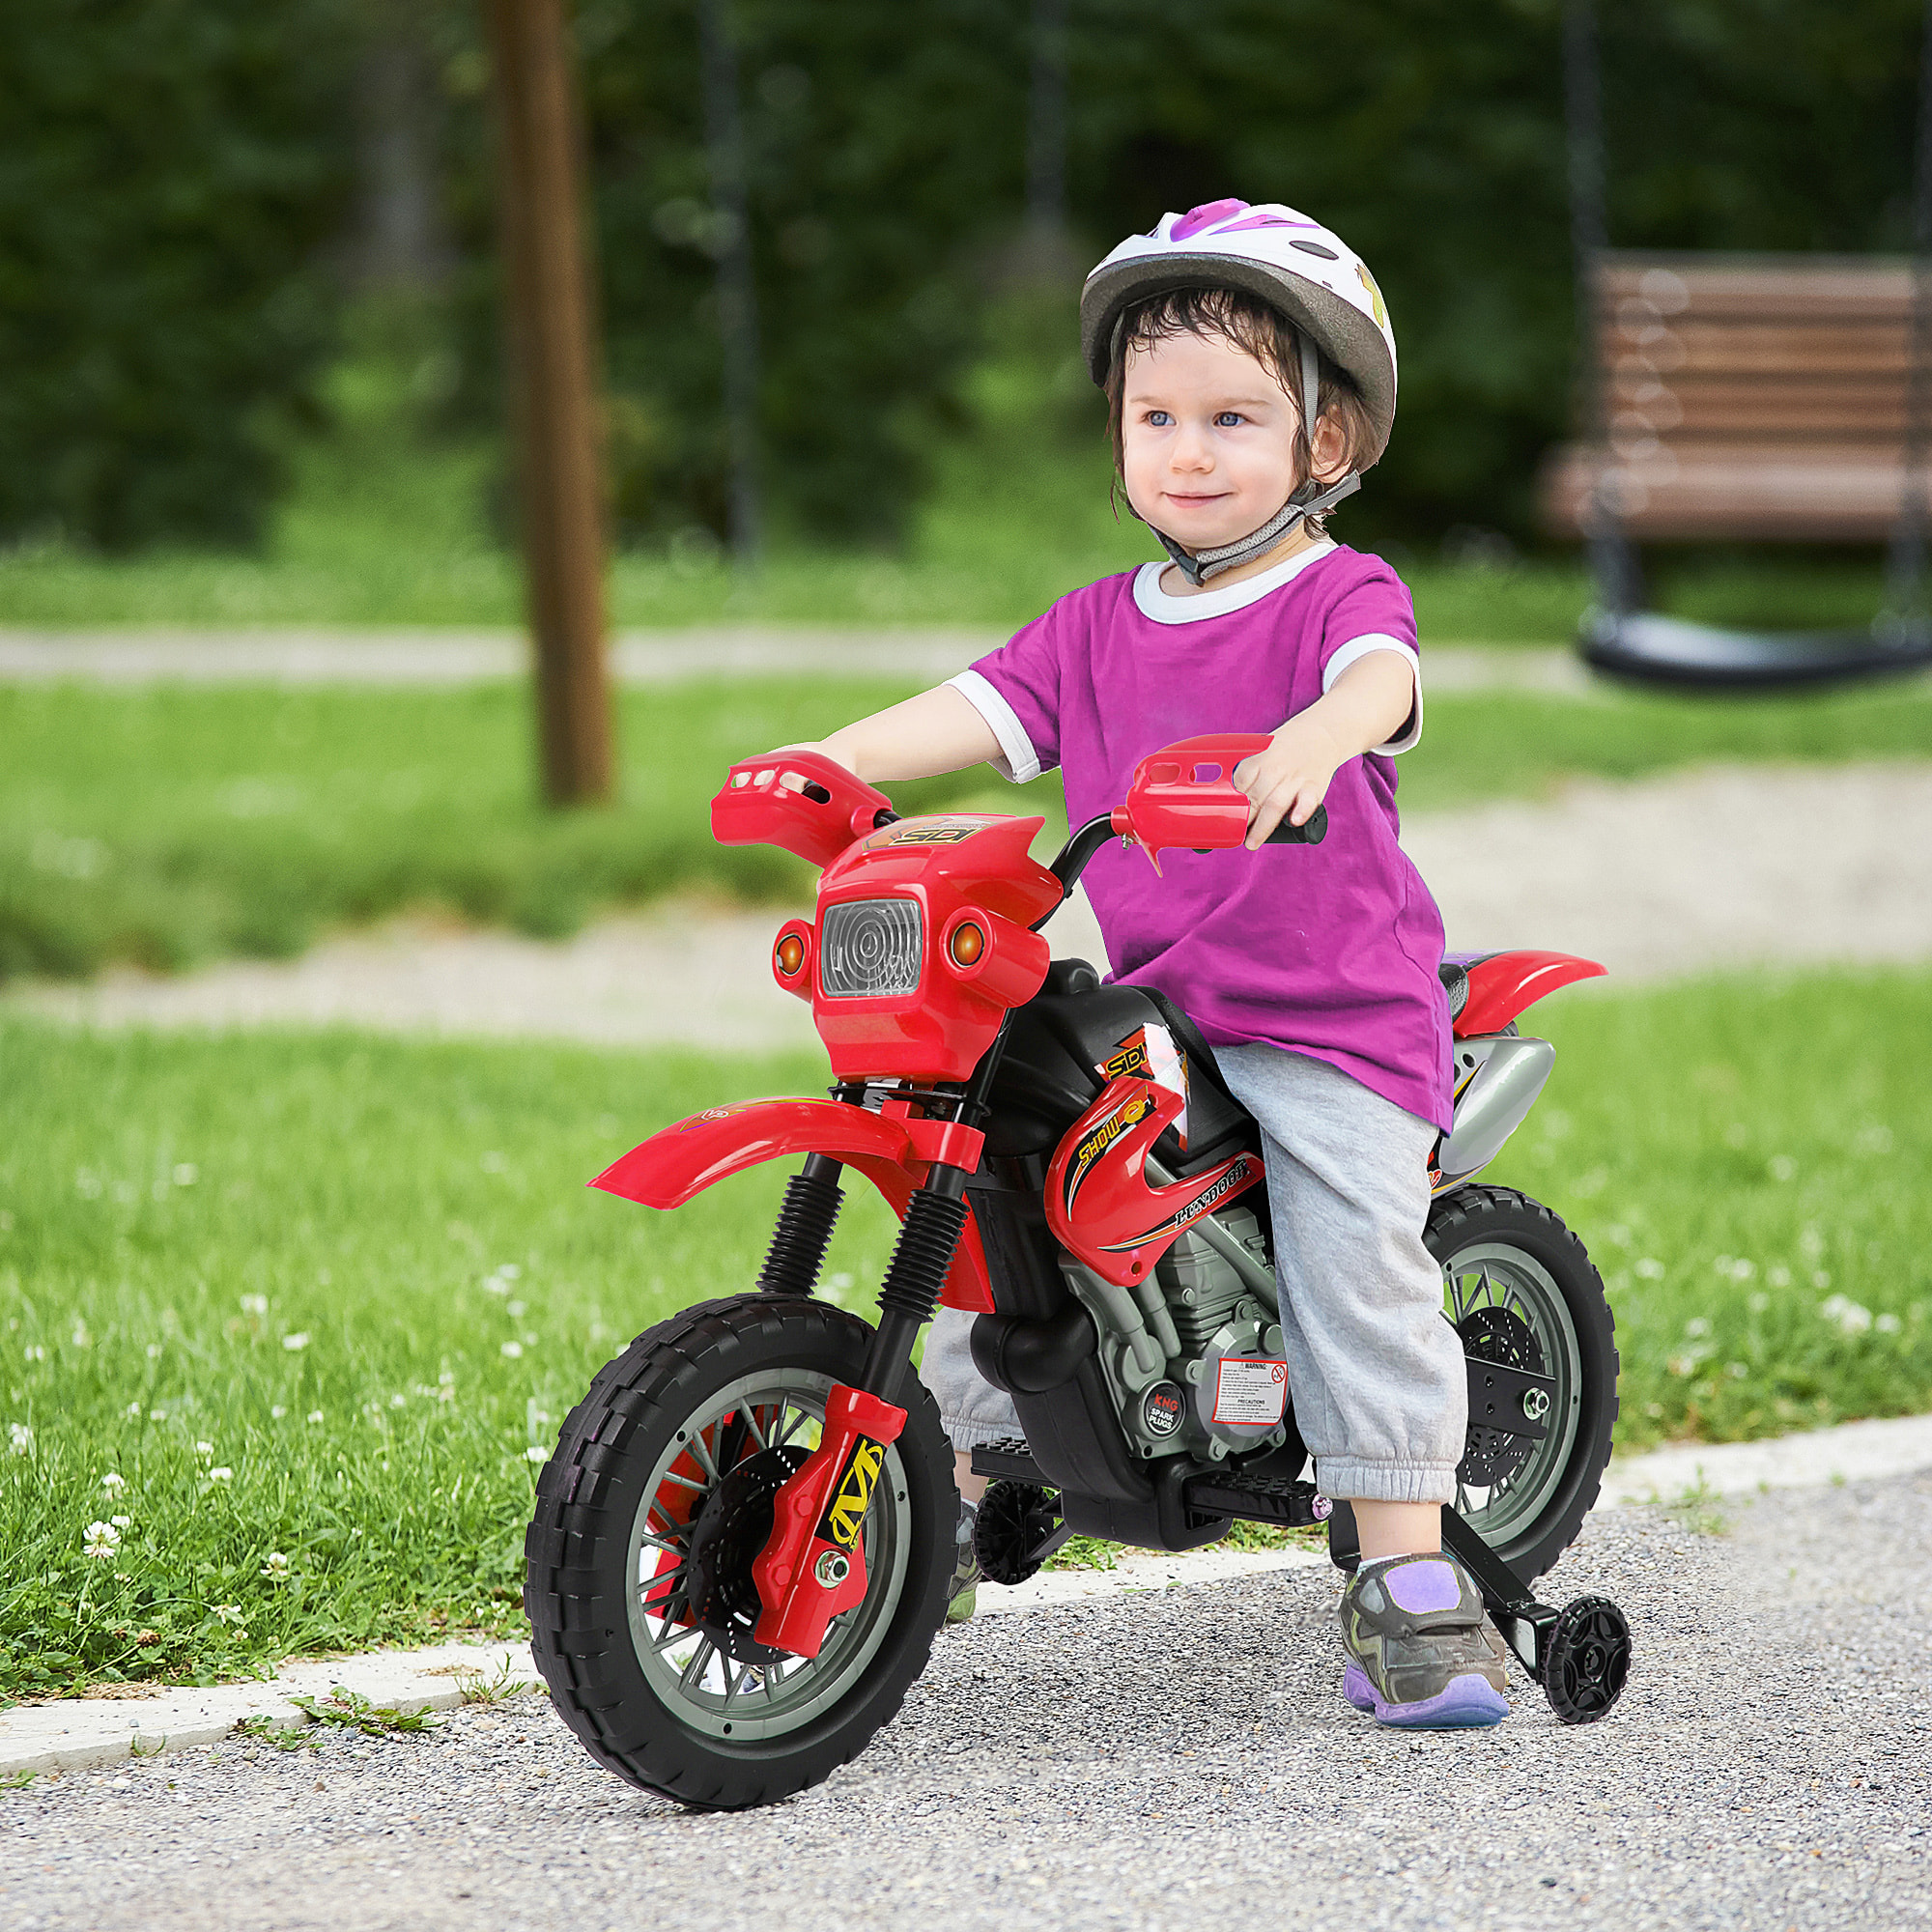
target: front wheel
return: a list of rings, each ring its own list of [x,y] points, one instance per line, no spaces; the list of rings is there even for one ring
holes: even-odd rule
[[[903,1378],[908,1422],[887,1455],[864,1534],[867,1595],[832,1623],[819,1657],[808,1661],[755,1642],[759,1602],[751,1568],[770,1534],[776,1492],[815,1445],[833,1384],[857,1385],[871,1331],[860,1319],[818,1301],[753,1294],[699,1305],[646,1332],[602,1372],[569,1418],[537,1484],[537,1507],[526,1537],[526,1603],[536,1659],[557,1710],[594,1757],[637,1785],[696,1807],[733,1809],[775,1802],[819,1781],[857,1753],[894,1714],[925,1663],[951,1581],[956,1504],[951,1456],[932,1400],[913,1375]]]

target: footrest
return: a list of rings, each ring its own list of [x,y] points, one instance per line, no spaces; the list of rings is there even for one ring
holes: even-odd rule
[[[1326,1520],[1333,1507],[1310,1481],[1229,1470],[1196,1476],[1186,1483],[1183,1493],[1187,1509],[1206,1515],[1225,1516],[1288,1527],[1312,1526]]]
[[[1014,1436],[977,1446],[970,1452],[972,1472],[995,1480],[1012,1480],[1047,1487],[1047,1479],[1035,1461],[1024,1438]]]

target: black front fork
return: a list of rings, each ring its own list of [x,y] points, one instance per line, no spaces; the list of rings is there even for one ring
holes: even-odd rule
[[[920,1332],[935,1311],[970,1211],[964,1197],[970,1171],[956,1166],[933,1164],[923,1184],[912,1192],[881,1291],[879,1321],[858,1386],[889,1404],[895,1401]],[[788,1181],[777,1230],[756,1285],[762,1293],[807,1296],[813,1293],[843,1196],[838,1182],[842,1163],[815,1152]],[[986,1117],[991,1089],[1010,1024],[1009,1012],[959,1100],[954,1119],[975,1127]]]

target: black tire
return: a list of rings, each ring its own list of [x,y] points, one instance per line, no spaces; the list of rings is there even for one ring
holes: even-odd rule
[[[1469,1522],[1526,1583],[1549,1570],[1575,1538],[1599,1493],[1618,1409],[1619,1360],[1611,1313],[1600,1276],[1579,1239],[1549,1210],[1513,1189],[1467,1185],[1436,1201],[1425,1232],[1426,1244],[1444,1269],[1446,1305],[1459,1270],[1471,1276],[1485,1262],[1494,1262],[1491,1281],[1506,1281],[1504,1316],[1485,1333],[1470,1305],[1460,1325],[1469,1353],[1495,1348],[1498,1359],[1510,1360],[1511,1338],[1523,1347],[1520,1330],[1508,1324],[1511,1307],[1532,1339],[1530,1366],[1557,1380],[1549,1437],[1500,1482],[1460,1489],[1458,1504]],[[1507,1464],[1526,1438],[1483,1444],[1472,1428],[1459,1486],[1493,1452]]]
[[[910,1373],[899,1391],[909,1418],[888,1458],[865,1536],[870,1584],[864,1602],[835,1620],[819,1659],[810,1664],[760,1649],[750,1636],[756,1591],[745,1608],[750,1560],[763,1541],[755,1516],[800,1453],[832,1382],[857,1384],[872,1331],[861,1319],[816,1300],[750,1294],[698,1305],[645,1332],[601,1372],[563,1426],[556,1450],[542,1471],[526,1545],[526,1601],[535,1658],[558,1712],[596,1760],[635,1784],[696,1808],[735,1809],[772,1803],[818,1782],[854,1756],[892,1717],[926,1662],[952,1573],[957,1504],[950,1451],[932,1398]],[[653,1615],[670,1586],[656,1550],[668,1550],[677,1570],[707,1578],[703,1619]],[[693,1556],[707,1503],[718,1525],[703,1565]],[[682,1521],[667,1522],[665,1498],[698,1492]],[[694,1423],[716,1476],[693,1459]]]

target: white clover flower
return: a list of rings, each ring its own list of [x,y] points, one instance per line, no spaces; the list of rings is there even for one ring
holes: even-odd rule
[[[1791,1282],[1791,1271],[1786,1265],[1776,1264],[1767,1270],[1767,1280],[1772,1287],[1781,1289],[1789,1287]]]
[[[270,1410],[271,1419],[278,1420],[285,1418],[288,1412],[286,1406],[282,1405],[272,1405]]]
[[[98,1520],[87,1525],[83,1545],[83,1553],[91,1559],[112,1559],[120,1547],[121,1531],[110,1522]]]
[[[128,1419],[137,1420],[141,1418],[143,1411],[142,1404],[137,1400],[128,1405],[124,1413]]]
[[[1693,1338],[1708,1336],[1711,1325],[1707,1318],[1697,1317],[1688,1321],[1686,1325],[1686,1334]]]
[[[500,1345],[500,1354],[506,1358],[515,1359],[521,1357],[524,1351],[522,1344],[516,1341],[506,1341]]]
[[[115,1515],[109,1519],[111,1525],[119,1530],[126,1530],[131,1526],[131,1517],[125,1515]]]
[[[1768,1171],[1772,1179],[1781,1183],[1790,1181],[1795,1178],[1797,1167],[1795,1160],[1785,1155],[1773,1156],[1768,1165]]]
[[[162,1353],[162,1348],[156,1344],[148,1344],[145,1350],[147,1360],[158,1360]]]
[[[35,1432],[31,1426],[16,1421],[9,1424],[10,1449],[13,1455],[22,1457],[32,1455],[35,1445]]]
[[[100,1478],[100,1489],[110,1496],[117,1496],[126,1491],[128,1486],[126,1478],[114,1471],[109,1471]]]
[[[242,1608],[238,1604],[212,1605],[213,1615],[224,1624],[239,1624],[242,1614]]]
[[[512,1319],[521,1319],[527,1311],[527,1303],[522,1299],[513,1299],[506,1303],[506,1314]]]
[[[526,1450],[526,1459],[532,1463],[541,1463],[548,1460],[548,1451],[542,1447],[533,1445]]]
[[[265,1294],[251,1293],[242,1295],[240,1299],[241,1308],[244,1314],[255,1317],[265,1316],[268,1311],[268,1299]]]
[[[438,1384],[442,1387],[453,1387],[455,1380],[454,1373],[444,1368],[438,1376]]]
[[[296,1352],[305,1350],[309,1345],[311,1338],[307,1331],[299,1331],[283,1335],[282,1346],[286,1351]]]
[[[192,1186],[198,1181],[199,1176],[198,1168],[194,1163],[185,1162],[175,1164],[172,1170],[172,1180],[177,1187]]]
[[[1877,1332],[1889,1335],[1900,1332],[1901,1325],[1900,1319],[1894,1314],[1889,1312],[1878,1315],[1874,1324]]]
[[[325,1420],[324,1411],[317,1409],[307,1412],[307,1422],[312,1425],[320,1424]]]
[[[214,1452],[213,1442],[198,1440],[194,1445],[195,1454],[204,1459],[210,1459]]]
[[[289,1580],[292,1574],[289,1559],[283,1552],[270,1551],[259,1573],[264,1578],[278,1582]]]
[[[403,1393],[399,1392],[392,1395],[389,1402],[390,1409],[401,1409],[407,1406],[407,1398]]]
[[[1857,1336],[1872,1329],[1874,1318],[1869,1310],[1840,1293],[1834,1293],[1819,1305],[1818,1312],[1821,1318],[1833,1322],[1847,1336]]]
[[[156,1407],[148,1410],[149,1420],[158,1423],[166,1421],[166,1410]]]
[[[225,1484],[232,1482],[234,1472],[232,1468],[226,1465],[217,1465],[207,1471],[211,1482]]]
[[[37,1363],[43,1362],[47,1359],[47,1350],[43,1345],[28,1345],[23,1351],[26,1361]]]

